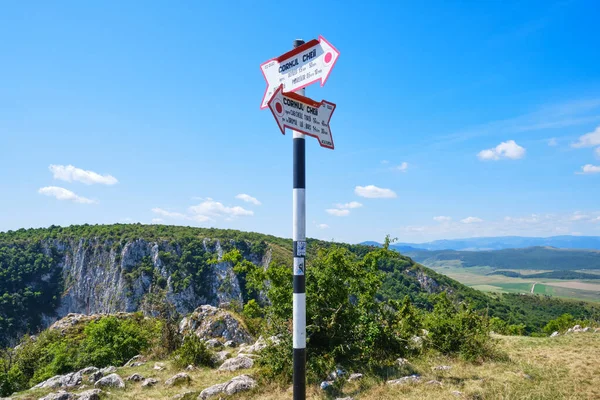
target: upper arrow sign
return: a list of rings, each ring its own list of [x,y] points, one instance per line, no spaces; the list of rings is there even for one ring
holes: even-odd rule
[[[321,146],[326,148],[335,149],[329,124],[332,115],[336,107],[335,104],[325,101],[317,102],[309,98],[293,92],[284,93],[282,84],[275,92],[269,101],[268,106],[271,110],[279,126],[282,133],[285,134],[286,127],[307,135],[317,138]]]
[[[285,92],[292,92],[305,87],[320,80],[323,87],[332,69],[336,63],[340,53],[324,38],[321,35],[318,40],[314,39],[278,57],[265,62],[261,66],[261,70],[267,82],[267,87],[260,108],[262,109],[266,108],[269,100],[280,85],[283,85]]]

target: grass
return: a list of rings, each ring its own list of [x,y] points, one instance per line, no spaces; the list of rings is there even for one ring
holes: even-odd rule
[[[596,358],[600,352],[600,333],[581,333],[553,338],[544,338],[496,336],[499,349],[509,357],[501,361],[490,361],[479,364],[468,363],[458,359],[439,356],[426,356],[410,361],[412,368],[422,376],[421,383],[402,386],[389,386],[382,380],[370,377],[356,383],[347,383],[341,392],[327,396],[315,384],[307,387],[307,398],[312,400],[351,396],[358,400],[380,400],[403,399],[414,400],[463,398],[470,399],[533,400],[600,399],[600,367]],[[201,390],[211,385],[227,381],[233,376],[245,373],[256,376],[257,371],[252,370],[224,373],[205,368],[189,372],[193,382],[188,386],[165,388],[163,382],[180,371],[168,363],[165,371],[154,371],[152,362],[137,368],[121,368],[117,371],[123,378],[138,372],[146,377],[153,377],[162,381],[155,388],[142,389],[139,383],[127,383],[126,390],[111,390],[111,395],[104,395],[108,399],[169,399],[180,392],[195,391],[194,400]],[[238,394],[235,399],[287,400],[291,398],[291,387],[287,385],[264,384],[254,391]],[[12,398],[16,400],[36,400],[49,391],[29,391]],[[452,367],[449,371],[435,371],[431,368],[439,365],[448,365]],[[426,385],[427,380],[439,380],[443,385]],[[453,395],[454,390],[462,393],[458,398]],[[388,376],[392,379],[402,376]]]
[[[502,293],[530,293],[533,283],[537,283],[534,290],[535,294],[543,294],[562,298],[600,302],[600,284],[596,281],[569,280],[551,279],[534,279],[509,277],[501,275],[489,275],[495,269],[483,266],[464,268],[451,263],[444,266],[431,266],[435,271],[446,275],[466,285],[482,291]],[[547,272],[542,270],[513,270],[526,275]],[[583,271],[588,273],[592,271]]]

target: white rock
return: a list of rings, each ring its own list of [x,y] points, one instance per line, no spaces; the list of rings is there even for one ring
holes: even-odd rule
[[[51,393],[39,399],[40,400],[74,400],[75,396],[72,394],[65,391],[60,391],[56,393]]]
[[[160,371],[166,369],[165,364],[163,363],[155,363],[154,367],[152,368],[155,370],[156,370]]]
[[[115,373],[113,373],[109,375],[102,378],[95,383],[95,387],[99,388],[103,387],[124,388],[125,384],[123,380],[120,376]]]
[[[224,387],[223,392],[228,395],[232,395],[239,392],[249,390],[255,388],[257,385],[256,381],[248,375],[241,375],[231,379]]]
[[[550,337],[554,337],[559,336],[559,332],[557,331],[553,332],[550,336]]]
[[[99,389],[91,389],[76,395],[76,400],[100,400],[100,393],[103,392]]]
[[[411,375],[409,376],[403,377],[398,379],[390,380],[387,381],[386,384],[391,385],[403,385],[409,383],[417,383],[421,380],[420,376],[416,375]]]
[[[105,375],[107,375],[115,373],[117,370],[117,368],[113,366],[108,366],[110,367],[103,368],[99,370]]]
[[[333,382],[329,381],[323,381],[322,383],[321,381],[320,388],[322,390],[326,390],[330,389],[333,385]]]
[[[363,378],[363,374],[361,373],[353,373],[349,376],[348,381],[352,381],[359,380]]]
[[[202,391],[198,397],[198,399],[205,400],[222,393],[226,385],[226,383],[220,383],[222,384],[217,384],[209,387],[203,390]]]
[[[140,362],[142,361],[143,357],[142,355],[137,355],[133,357],[123,366],[126,367],[131,367],[133,363]]]
[[[219,367],[218,371],[236,371],[236,370],[252,368],[254,362],[251,358],[243,356],[238,356],[234,358],[228,359]]]
[[[165,381],[165,385],[168,387],[182,384],[186,384],[190,382],[191,380],[190,376],[186,373],[181,372],[177,374]]]
[[[145,378],[141,375],[136,373],[132,375],[125,379],[128,381],[132,381],[137,382],[143,381]]]
[[[152,378],[148,378],[143,381],[141,386],[144,387],[152,387],[158,383],[159,381],[156,379]]]
[[[442,366],[437,366],[432,368],[433,370],[440,371],[444,371],[449,370],[453,367],[445,365],[440,365]]]

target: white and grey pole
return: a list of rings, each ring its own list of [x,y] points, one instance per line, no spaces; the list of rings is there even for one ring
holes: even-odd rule
[[[293,257],[293,335],[293,400],[305,400],[306,394],[306,309],[305,276],[306,232],[305,172],[305,135],[293,130]],[[304,44],[303,40],[296,39],[294,43],[294,48]],[[299,94],[304,95],[306,89],[299,89]]]

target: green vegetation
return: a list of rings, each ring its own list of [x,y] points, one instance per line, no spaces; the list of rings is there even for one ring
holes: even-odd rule
[[[580,279],[578,280],[587,279],[600,279],[600,275],[596,274],[579,272],[577,271],[568,270],[552,271],[539,273],[527,274],[523,274],[519,272],[513,271],[501,270],[497,270],[489,274],[492,275],[502,275],[510,277],[522,278],[535,279],[542,279],[546,278],[551,279],[558,279],[569,280]]]
[[[464,267],[486,266],[503,269],[572,270],[587,269],[600,269],[600,251],[595,250],[561,249],[546,247],[530,247],[528,248],[495,250],[491,251],[459,251],[451,250],[429,251],[410,251],[405,254],[419,262],[429,265],[441,265],[451,262],[459,262]]]
[[[149,350],[154,345],[158,345],[155,339],[160,331],[160,321],[153,319],[147,319],[139,314],[126,318],[118,318],[114,316],[108,316],[84,325],[77,325],[64,335],[55,330],[48,330],[35,337],[26,336],[21,342],[18,348],[4,351],[4,357],[0,358],[0,395],[9,395],[15,391],[25,390],[34,385],[53,376],[78,370],[92,365],[100,368],[112,365],[122,365],[133,356]]]

